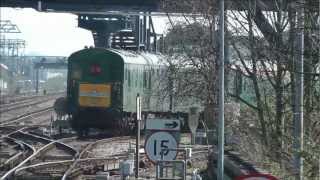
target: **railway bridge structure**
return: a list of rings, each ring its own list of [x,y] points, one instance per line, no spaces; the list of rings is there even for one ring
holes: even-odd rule
[[[133,42],[138,49],[142,48],[149,51],[157,51],[157,44],[155,43],[151,47],[151,42],[156,42],[157,39],[162,37],[155,32],[151,16],[165,16],[169,13],[184,13],[186,14],[197,13],[197,7],[191,6],[198,3],[196,0],[190,0],[186,1],[182,0],[175,1],[163,0],[78,0],[76,1],[70,0],[1,0],[0,7],[27,8],[33,8],[39,11],[50,12],[61,12],[72,13],[78,15],[78,26],[91,31],[94,39],[95,46],[98,47],[122,46],[120,43],[133,38]],[[267,38],[271,38],[275,32],[274,28],[270,25],[268,23],[262,11],[277,11],[279,8],[274,1],[266,0],[225,0],[225,7],[229,10],[247,10],[250,4],[254,4],[257,12],[254,19],[258,27]],[[113,38],[114,44],[110,44],[112,33],[122,29],[132,29],[132,34],[124,33]],[[317,0],[310,0],[306,1],[313,11],[318,11]],[[292,1],[286,0],[282,2],[286,5],[282,7],[285,12],[291,4],[298,2],[297,0]],[[190,3],[181,3],[183,6],[176,6],[181,2],[187,2],[190,1]]]

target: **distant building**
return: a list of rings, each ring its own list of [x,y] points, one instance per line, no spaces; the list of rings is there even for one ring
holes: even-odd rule
[[[8,87],[9,89],[8,85],[10,80],[10,73],[8,67],[5,65],[0,63],[0,93],[3,94],[8,92]]]

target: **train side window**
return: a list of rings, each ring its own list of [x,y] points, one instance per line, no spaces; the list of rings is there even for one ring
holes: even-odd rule
[[[145,73],[144,69],[141,69],[140,74],[141,72],[141,87],[143,87],[144,88],[146,84],[145,81]]]
[[[135,70],[135,87],[138,87],[138,70]]]
[[[128,80],[127,78],[128,83],[128,87],[132,86],[131,85],[131,74],[129,69],[127,70],[128,74]]]
[[[148,82],[149,80],[148,85],[148,89],[151,89],[151,83],[152,77],[152,73],[153,72],[149,71],[149,74],[148,79],[149,77]]]
[[[145,71],[143,71],[143,87],[146,88],[147,86],[147,72]]]
[[[142,79],[142,74],[140,68],[138,71],[139,78],[138,79],[138,86],[141,87],[143,82]]]
[[[128,71],[129,70],[125,69],[125,80],[128,80]]]

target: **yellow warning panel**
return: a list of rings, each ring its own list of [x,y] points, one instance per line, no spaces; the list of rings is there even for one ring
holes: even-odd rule
[[[101,107],[106,108],[111,106],[111,85],[105,84],[80,84],[79,89],[79,104],[80,106],[89,107]]]

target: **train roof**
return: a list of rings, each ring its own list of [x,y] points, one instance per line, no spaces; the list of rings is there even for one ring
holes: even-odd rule
[[[164,60],[165,57],[161,54],[157,54],[145,52],[140,52],[128,51],[116,49],[106,49],[121,56],[124,61],[124,63],[129,64],[139,64],[158,65],[162,65],[165,63]]]
[[[89,51],[104,51],[107,55],[107,53],[111,53],[120,56],[123,60],[126,65],[127,64],[154,65],[164,65],[166,64],[165,60],[165,56],[159,53],[151,53],[142,51],[138,52],[125,50],[115,49],[108,48],[110,49],[102,48],[85,48],[70,55],[69,58],[73,58],[71,57],[77,54],[80,55],[80,54],[85,53]]]

